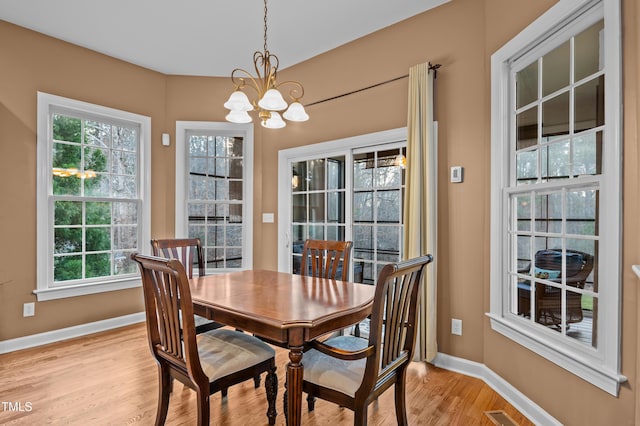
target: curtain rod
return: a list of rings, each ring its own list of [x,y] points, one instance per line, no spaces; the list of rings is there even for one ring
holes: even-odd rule
[[[338,95],[304,105],[308,107],[347,96],[364,91],[383,85],[403,79],[409,77],[409,73],[401,76],[397,77],[381,82],[359,89],[354,90],[343,94]],[[434,71],[434,80],[437,76],[437,71],[441,66],[441,64],[434,64],[428,63],[428,69]]]

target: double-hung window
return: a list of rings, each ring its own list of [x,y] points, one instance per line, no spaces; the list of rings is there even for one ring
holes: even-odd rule
[[[149,151],[150,118],[43,93],[38,93],[38,198],[37,202],[38,274],[36,294],[39,300],[45,300],[126,288],[139,285],[138,271],[129,256],[135,251],[144,251],[144,244],[149,241],[150,217],[149,194]]]
[[[253,129],[251,125],[208,122],[178,122],[176,128],[176,237],[199,237],[202,243],[207,271],[212,273],[252,268],[252,235]]]
[[[620,297],[620,163],[620,19],[618,1],[585,1],[562,1],[492,56],[492,131],[491,316],[493,328],[590,382],[615,395],[623,378],[619,375]]]

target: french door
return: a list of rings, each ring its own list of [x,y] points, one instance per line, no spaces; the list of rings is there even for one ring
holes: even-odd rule
[[[350,281],[374,284],[380,270],[385,264],[400,260],[402,255],[402,208],[404,193],[404,169],[406,150],[406,129],[382,133],[387,137],[378,134],[281,151],[280,155],[279,220],[279,270],[299,273],[303,244],[306,239],[351,240],[354,244],[349,270]]]

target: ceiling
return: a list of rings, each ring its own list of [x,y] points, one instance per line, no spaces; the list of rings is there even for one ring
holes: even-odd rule
[[[228,76],[235,67],[253,70],[253,52],[263,50],[264,3],[259,0],[113,0],[106,2],[82,0],[0,0],[0,19],[150,69],[167,74],[207,76]],[[279,57],[281,70],[356,39],[445,3],[451,0],[324,0],[320,1],[300,0],[272,0],[268,5],[268,49]]]

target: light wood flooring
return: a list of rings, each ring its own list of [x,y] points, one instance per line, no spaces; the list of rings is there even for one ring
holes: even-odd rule
[[[114,330],[26,350],[0,355],[0,425],[154,425],[157,399],[157,369],[149,351],[144,324],[138,324]],[[407,393],[408,420],[411,425],[494,425],[483,412],[491,410],[503,410],[519,425],[533,425],[482,381],[421,363],[413,363],[408,374]],[[227,399],[222,400],[219,393],[211,397],[211,425],[267,425],[265,388],[254,389],[252,381],[230,388]],[[176,382],[171,398],[166,425],[194,425],[196,416],[194,392]],[[353,423],[352,411],[318,400],[314,412],[308,414],[305,400],[302,420],[304,425],[349,425]],[[369,425],[384,426],[395,424],[393,391],[389,390],[369,407]],[[277,425],[285,425],[282,409],[282,399],[287,350],[277,349],[279,387]]]

